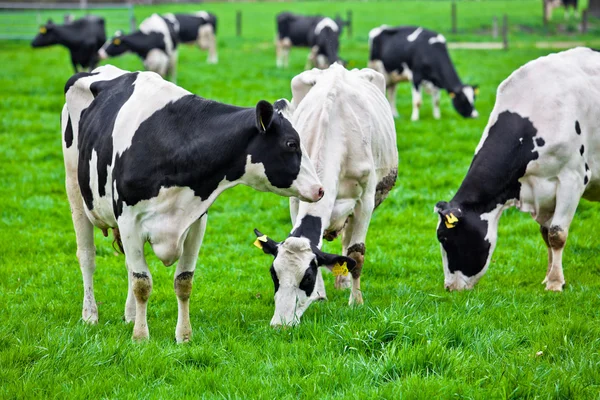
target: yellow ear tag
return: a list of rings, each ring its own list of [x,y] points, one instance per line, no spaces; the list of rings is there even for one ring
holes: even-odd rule
[[[266,243],[267,241],[267,236],[265,235],[258,237],[253,244],[260,249],[264,248],[263,247],[261,242]]]
[[[263,123],[262,118],[259,119],[262,129],[264,130],[262,131],[266,131],[266,129]]]
[[[46,34],[47,32],[47,28],[45,27],[40,27],[39,32],[42,34]]]
[[[475,95],[479,95],[480,90],[478,89],[480,88],[476,88],[474,91]]]
[[[450,215],[446,215],[446,219],[445,224],[448,229],[454,228],[456,223],[457,221],[458,223],[458,218],[452,213],[448,214]]]
[[[449,94],[450,98],[454,99],[455,97],[455,93],[451,92]]]
[[[113,41],[113,44],[118,46],[119,45],[121,44],[121,40],[119,38],[115,38]]]
[[[336,263],[332,269],[332,272],[334,276],[347,276],[348,274],[347,262],[345,262],[342,264]]]

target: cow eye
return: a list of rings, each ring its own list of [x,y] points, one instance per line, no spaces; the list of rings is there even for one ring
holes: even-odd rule
[[[291,140],[286,142],[286,146],[292,149],[296,150],[298,147],[298,143],[295,141],[291,141]]]

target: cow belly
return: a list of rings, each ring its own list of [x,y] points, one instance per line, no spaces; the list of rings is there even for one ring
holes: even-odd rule
[[[550,220],[553,217],[556,204],[557,181],[544,178],[532,177],[526,177],[521,180],[521,188],[519,202],[517,205],[521,212],[529,212],[538,223],[543,224]]]

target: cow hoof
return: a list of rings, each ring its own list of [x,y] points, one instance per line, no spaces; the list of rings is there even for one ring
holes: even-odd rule
[[[192,333],[191,332],[181,335],[177,335],[176,338],[176,342],[179,344],[183,343],[187,343],[191,341]]]
[[[97,310],[89,311],[85,308],[82,312],[82,320],[87,324],[92,325],[96,325],[98,322],[98,315]]]
[[[147,341],[149,338],[149,332],[147,327],[137,329],[134,327],[132,338],[133,341],[138,342]]]
[[[354,292],[354,290],[351,294],[349,301],[349,305],[362,305],[365,303],[364,302],[361,291],[358,291]]]
[[[546,290],[549,291],[561,292],[563,289],[565,285],[565,283],[564,282],[556,281],[548,281],[546,284]]]
[[[126,313],[122,318],[123,321],[128,324],[131,323],[133,323],[135,320],[135,314],[132,316],[128,316]]]
[[[343,276],[339,275],[341,276],[336,276],[334,287],[337,289],[341,290],[350,288],[353,285],[349,276]]]

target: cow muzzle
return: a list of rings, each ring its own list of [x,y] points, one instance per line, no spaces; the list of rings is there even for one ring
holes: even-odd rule
[[[104,48],[102,48],[98,50],[98,55],[101,60],[105,60],[105,59],[109,58],[107,53],[106,52]]]

